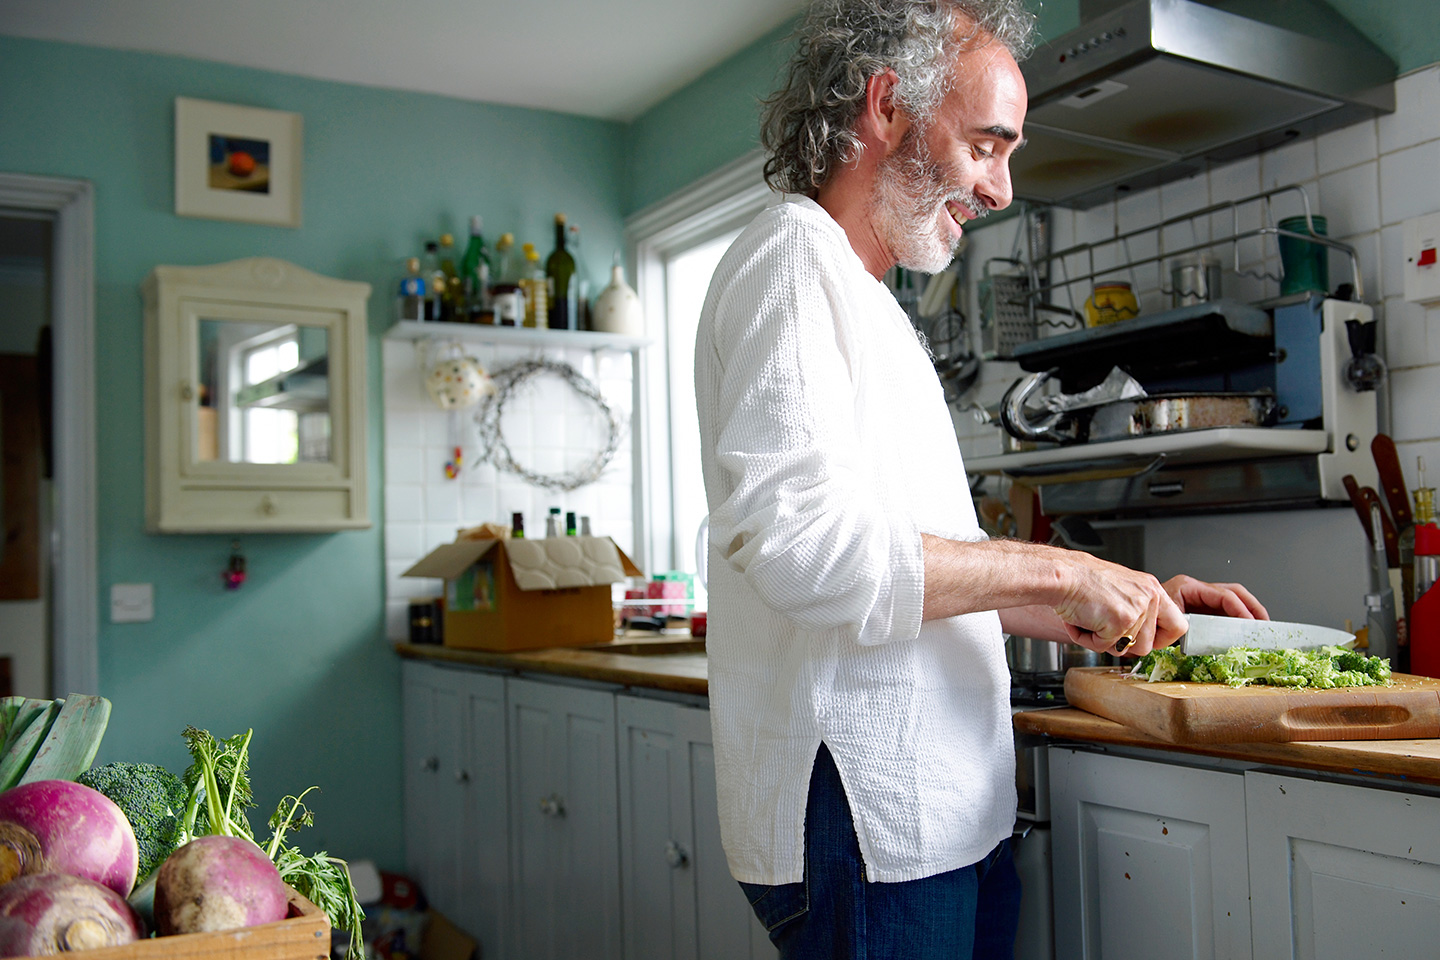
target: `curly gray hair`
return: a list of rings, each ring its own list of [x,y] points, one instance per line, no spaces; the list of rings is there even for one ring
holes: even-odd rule
[[[927,122],[950,86],[949,66],[964,44],[976,36],[987,36],[1004,45],[1018,61],[1030,53],[1035,19],[1020,0],[815,0],[797,31],[797,46],[784,87],[764,103],[760,140],[768,155],[763,172],[768,185],[783,192],[812,195],[830,179],[837,165],[855,160],[862,146],[852,127],[864,104],[868,79],[890,68],[899,76],[895,99],[920,124]],[[965,36],[956,35],[966,22],[974,28]]]

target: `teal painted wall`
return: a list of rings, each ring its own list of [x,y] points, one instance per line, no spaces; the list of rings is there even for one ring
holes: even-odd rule
[[[103,607],[99,643],[101,691],[114,705],[100,760],[157,761],[179,772],[188,762],[179,733],[190,723],[224,736],[254,727],[255,824],[262,825],[282,795],[319,783],[315,828],[300,844],[402,868],[399,662],[383,638],[381,333],[391,322],[390,290],[406,257],[444,229],[462,236],[470,213],[484,214],[490,240],[507,229],[549,251],[553,213],[562,209],[581,225],[592,263],[620,242],[625,155],[621,125],[557,114],[330,83],[181,59],[0,37],[0,170],[88,179],[95,185],[96,358],[99,581],[103,600],[113,582],[154,582],[157,614],[152,623],[111,625]],[[233,594],[220,586],[231,538],[216,536],[151,536],[144,532],[141,283],[155,264],[207,264],[256,255],[278,256],[325,275],[370,282],[369,410],[371,530],[333,534],[244,536],[250,580]],[[179,95],[299,112],[304,117],[304,226],[299,230],[177,217],[173,212],[173,99]]]
[[[793,46],[788,40],[794,21],[746,48],[639,116],[627,129],[627,214],[640,210],[758,147],[759,101],[775,91]],[[1326,0],[1397,62],[1402,73],[1440,61],[1440,19],[1435,16],[1435,0],[1390,0],[1382,5],[1365,0]],[[1079,0],[1031,0],[1030,5],[1037,13],[1037,28],[1042,42],[1059,36],[1079,25]],[[1263,2],[1285,3],[1289,0],[1259,0]]]

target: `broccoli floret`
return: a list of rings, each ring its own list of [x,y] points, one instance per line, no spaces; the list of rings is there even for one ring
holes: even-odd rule
[[[125,815],[135,833],[139,854],[138,877],[142,880],[157,868],[176,848],[181,829],[181,819],[189,793],[182,781],[168,770],[155,764],[116,762],[93,768],[77,777],[77,782],[95,789],[113,801]]]

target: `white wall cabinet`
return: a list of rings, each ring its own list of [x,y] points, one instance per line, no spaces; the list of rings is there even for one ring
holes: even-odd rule
[[[482,960],[612,960],[760,960],[776,953],[730,873],[721,847],[708,710],[704,707],[406,660],[403,666],[407,867],[440,910],[480,940]]]
[[[1056,944],[1056,960],[1153,960],[1157,958],[1250,958],[1251,948],[1244,777],[1236,773],[1142,761],[1054,747],[1050,752]]]
[[[720,841],[713,750],[708,710],[674,703],[620,695],[617,704],[621,812],[621,856],[624,897],[624,955],[627,960],[739,960],[774,956],[775,950],[729,871]]]
[[[1440,797],[1411,790],[1335,782],[1250,769],[1202,769],[1166,762],[1054,747],[1050,750],[1054,856],[1056,958],[1295,958],[1299,960],[1434,956],[1440,943]]]
[[[1433,957],[1440,951],[1440,797],[1254,772],[1246,774],[1246,803],[1249,827],[1249,869],[1256,957],[1333,958],[1380,957],[1414,958]]]

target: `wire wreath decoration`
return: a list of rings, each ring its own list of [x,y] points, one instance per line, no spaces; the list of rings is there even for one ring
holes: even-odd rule
[[[500,469],[518,476],[533,485],[548,489],[569,492],[596,481],[617,452],[621,437],[621,424],[595,384],[567,363],[542,359],[521,361],[490,374],[497,391],[482,400],[475,416],[480,440],[485,449],[484,458]],[[573,470],[557,474],[542,474],[529,470],[516,461],[502,433],[501,422],[505,405],[523,385],[543,373],[560,377],[578,394],[589,400],[598,408],[608,427],[608,434],[602,447],[591,459]]]

